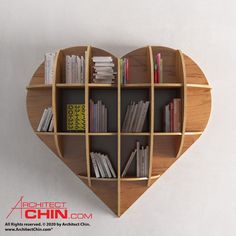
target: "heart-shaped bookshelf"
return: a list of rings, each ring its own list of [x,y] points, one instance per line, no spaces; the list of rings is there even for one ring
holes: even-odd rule
[[[101,49],[89,46],[80,46],[59,50],[54,56],[52,80],[51,84],[45,84],[45,67],[48,72],[48,68],[43,62],[38,68],[34,74],[27,89],[27,109],[30,122],[35,133],[116,215],[120,216],[197,140],[201,135],[207,124],[211,108],[211,89],[202,71],[193,60],[179,50],[156,46],[143,47],[127,54],[121,59]],[[76,82],[69,81],[68,58],[74,54],[82,70],[72,73],[84,73],[84,78]],[[108,83],[102,83],[99,76],[104,72],[99,63],[100,58],[105,59],[105,67],[107,57],[113,63],[112,80]],[[51,106],[51,133],[46,129],[39,129],[39,124],[45,109]],[[74,123],[76,117],[80,117],[83,122]],[[147,101],[146,116],[142,119]],[[142,129],[138,126],[143,122]],[[74,112],[77,116],[69,115]],[[107,121],[101,123],[102,119]],[[106,68],[109,72],[111,68]]]

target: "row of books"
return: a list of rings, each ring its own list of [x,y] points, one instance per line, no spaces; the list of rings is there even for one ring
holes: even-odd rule
[[[70,55],[66,55],[66,79],[65,83],[79,83],[84,84],[85,82],[85,72],[87,57],[87,51],[85,51],[85,56]]]
[[[115,79],[115,75],[118,73],[113,70],[114,66],[113,58],[110,56],[95,56],[91,58],[94,64],[93,69],[93,81],[91,82],[98,83],[107,83],[111,84],[114,83]]]
[[[47,84],[52,84],[53,81],[54,67],[55,58],[56,54],[54,53],[46,53],[44,59],[44,81],[45,79],[44,83]]]
[[[181,99],[179,98],[174,98],[169,104],[165,105],[164,110],[164,131],[167,132],[181,132]]]
[[[96,178],[101,178],[99,177],[106,178],[116,178],[116,174],[109,159],[108,155],[102,154],[103,153],[94,152],[90,152],[90,156],[91,158],[92,164],[95,174]]]
[[[129,168],[132,162],[136,157],[136,176],[139,177],[146,177],[148,176],[149,168],[149,148],[150,147],[146,146],[147,147],[141,146],[139,142],[136,143],[136,148],[132,152],[128,160],[122,173],[122,177],[124,177],[126,175]]]
[[[146,118],[149,105],[149,101],[144,102],[142,100],[137,103],[131,101],[127,108],[124,120],[122,127],[122,132],[142,132],[144,124]]]
[[[96,104],[91,98],[90,100],[90,132],[107,132],[107,116],[108,112],[106,107],[102,102],[101,100],[98,100]]]
[[[37,130],[39,132],[52,132],[54,128],[53,123],[53,118],[52,107],[47,107],[49,108],[45,108],[40,120]]]
[[[154,58],[154,83],[163,83],[163,59],[161,57],[161,53],[157,53]]]
[[[129,66],[129,62],[128,58],[124,58],[120,59],[120,64],[121,80],[121,84],[126,84],[128,82],[129,78],[128,70]]]

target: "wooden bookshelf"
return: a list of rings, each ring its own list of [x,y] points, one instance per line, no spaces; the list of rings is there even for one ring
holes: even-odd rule
[[[167,170],[201,135],[207,124],[211,109],[211,88],[201,70],[192,59],[178,50],[165,47],[151,46],[141,48],[127,54],[123,58],[129,58],[129,79],[126,84],[121,84],[120,59],[105,50],[89,46],[80,46],[58,50],[56,55],[53,84],[44,85],[44,62],[39,66],[27,87],[27,110],[30,123],[35,133],[71,170],[119,217]],[[130,100],[135,101],[146,100],[150,101],[148,113],[142,132],[122,132],[121,128],[127,106]],[[114,84],[97,84],[92,81],[92,56],[112,56],[118,76]],[[136,140],[142,145],[149,145],[149,172],[147,177],[136,178],[135,163],[132,163],[125,177],[120,177],[131,152],[135,147]],[[164,132],[162,125],[162,107],[175,97],[182,99],[182,124],[180,132]],[[88,54],[85,71],[85,84],[65,84],[65,55],[72,55],[84,56],[86,49]],[[95,133],[90,131],[89,122],[89,99],[102,100],[108,109],[108,132]],[[66,131],[65,106],[69,103],[85,103],[85,132],[70,132]],[[116,178],[96,178],[94,172],[90,158],[90,151],[96,151],[108,154],[117,176]],[[54,132],[40,132],[36,131],[44,109],[52,105],[54,126]],[[163,83],[154,84],[154,64],[153,59],[157,53],[161,53],[163,60]]]

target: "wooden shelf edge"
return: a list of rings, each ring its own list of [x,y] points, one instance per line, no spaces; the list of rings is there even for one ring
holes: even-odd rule
[[[183,85],[184,84],[178,83],[154,83],[154,87],[157,88],[181,88]]]
[[[42,131],[38,132],[40,131],[35,131],[35,134],[40,135],[50,135],[48,136],[56,135],[56,133],[54,132],[40,132]]]
[[[212,87],[210,85],[206,84],[186,84],[187,88],[199,88],[208,89],[212,89]]]
[[[101,133],[97,133],[93,132],[95,133],[88,133],[89,136],[111,136],[118,135],[118,133],[116,132],[109,132]]]
[[[85,86],[85,84],[71,83],[57,83],[56,86],[58,88],[84,88]]]
[[[90,177],[91,180],[98,181],[118,181],[118,179],[116,178],[102,178]],[[79,178],[88,180],[88,176],[78,175],[77,175]]]
[[[30,85],[26,87],[27,90],[36,89],[51,89],[52,88],[52,84],[40,84],[36,85]]]
[[[151,134],[148,132],[140,132],[134,133],[136,132],[128,133],[124,132],[122,133],[121,131],[121,136],[148,136]]]
[[[136,84],[123,84],[122,83],[121,88],[150,88],[151,87],[151,83],[138,83]]]
[[[117,84],[104,84],[94,83],[90,83],[89,82],[88,87],[93,88],[117,88]]]
[[[178,136],[182,135],[182,132],[154,132],[154,136]]]

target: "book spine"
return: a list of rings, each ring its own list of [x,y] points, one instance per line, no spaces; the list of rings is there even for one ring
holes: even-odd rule
[[[101,158],[107,174],[108,179],[109,178],[113,177],[112,176],[107,163],[106,160],[105,155],[101,155]]]
[[[95,153],[94,156],[96,161],[98,165],[99,170],[103,179],[104,178],[106,177],[103,167],[100,157],[100,153]]]
[[[125,69],[126,73],[126,82],[124,83],[128,83],[129,81],[129,61],[127,57],[126,62],[126,71]]]
[[[47,116],[47,112],[48,110],[49,109],[45,108],[40,121],[37,129],[38,132],[42,131],[43,123],[44,125]]]
[[[116,174],[109,159],[107,155],[105,155],[105,158],[108,166],[110,170],[113,177],[116,178]]]
[[[156,57],[157,57],[157,83],[160,83],[160,72],[161,64],[160,66],[161,62],[160,63],[161,59],[161,55],[159,52]]]
[[[124,177],[126,174],[128,170],[128,169],[130,166],[134,158],[137,151],[136,148],[131,154],[127,163],[126,164],[126,165],[123,171],[121,176]]]
[[[140,177],[140,144],[138,141],[136,144],[137,155],[136,158],[136,176],[139,177]]]
[[[170,132],[173,132],[174,130],[174,107],[173,100],[170,104]]]
[[[100,176],[98,168],[98,166],[95,160],[94,153],[92,152],[91,151],[90,155],[92,162],[95,174],[96,178],[99,178]]]

